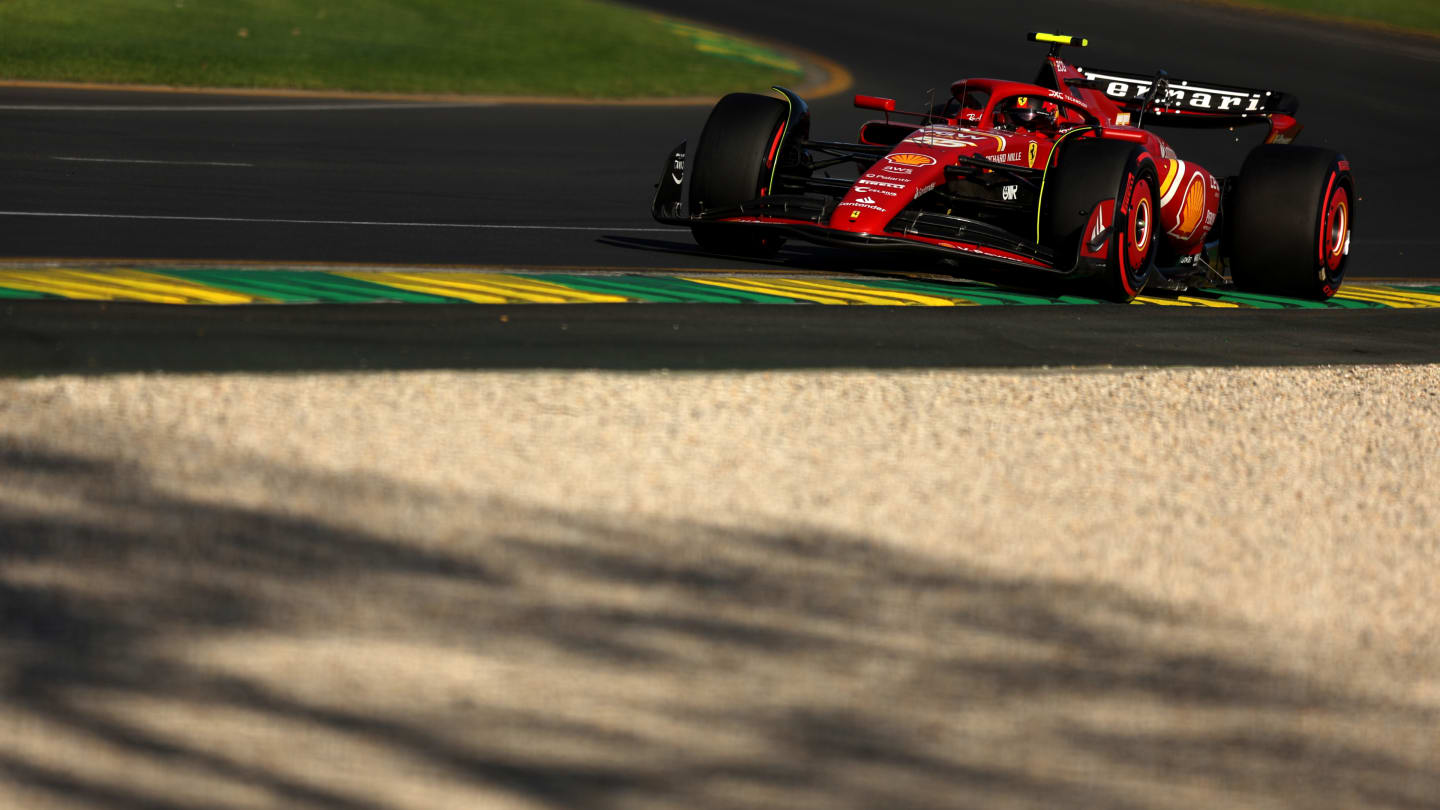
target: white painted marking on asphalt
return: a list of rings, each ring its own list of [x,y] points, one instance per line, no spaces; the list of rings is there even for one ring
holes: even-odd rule
[[[0,105],[0,111],[79,112],[267,112],[375,110],[387,109],[402,110],[417,110],[497,106],[486,102],[465,103],[370,103],[336,104],[194,105],[49,105],[42,104],[28,105]]]
[[[109,219],[161,221],[228,222],[272,224],[326,225],[469,229],[494,230],[533,230],[611,232],[674,232],[673,228],[602,227],[505,224],[401,222],[387,221],[319,220],[274,218],[220,217],[56,212],[0,211],[0,216]]]
[[[63,156],[51,156],[53,160],[61,161],[103,163],[132,164],[143,164],[189,166],[245,167],[253,167],[255,164],[232,162],[186,161],[152,160],[112,158],[94,158]]]

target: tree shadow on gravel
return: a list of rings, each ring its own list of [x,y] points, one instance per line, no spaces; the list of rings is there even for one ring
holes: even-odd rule
[[[1424,737],[1440,717],[1404,702],[1352,694],[1188,638],[1244,633],[1111,588],[980,571],[869,539],[801,527],[771,531],[546,510],[497,499],[474,502],[389,481],[273,469],[256,460],[235,460],[223,479],[238,486],[255,475],[323,504],[401,510],[419,520],[414,531],[359,526],[338,511],[253,508],[175,493],[135,469],[0,434],[0,784],[54,806],[174,808],[277,806],[370,810],[516,800],[543,807],[1175,807],[1248,806],[1434,808],[1440,777],[1433,753],[1398,751],[1388,738]]]

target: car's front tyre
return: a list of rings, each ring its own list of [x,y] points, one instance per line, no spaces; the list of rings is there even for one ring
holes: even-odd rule
[[[690,209],[692,216],[734,207],[768,193],[775,173],[775,165],[781,158],[781,140],[784,136],[789,108],[783,100],[758,94],[734,93],[722,98],[713,109],[702,132],[692,163]],[[702,247],[715,252],[748,255],[770,255],[779,249],[784,239],[759,229],[716,223],[699,223],[692,226],[692,234]]]
[[[1162,236],[1158,188],[1158,174],[1154,158],[1142,147],[1131,142],[1087,139],[1065,145],[1058,165],[1048,174],[1042,219],[1047,244],[1055,250],[1059,263],[1072,264],[1076,261],[1085,230],[1096,208],[1107,202],[1113,203],[1111,226],[1103,270],[1087,280],[1091,291],[1098,296],[1119,302],[1130,302],[1144,290],[1154,271],[1154,258]]]

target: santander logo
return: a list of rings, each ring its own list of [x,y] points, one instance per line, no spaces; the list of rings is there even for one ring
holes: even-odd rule
[[[871,197],[867,196],[858,199],[854,201],[861,204],[874,205],[878,204],[876,200]]]

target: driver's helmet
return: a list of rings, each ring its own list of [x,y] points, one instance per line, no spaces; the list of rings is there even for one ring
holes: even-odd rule
[[[1052,133],[1056,131],[1059,111],[1058,105],[1041,97],[1033,96],[1016,96],[1003,103],[1001,110],[1002,124],[1017,129],[1022,128],[1032,131]]]

